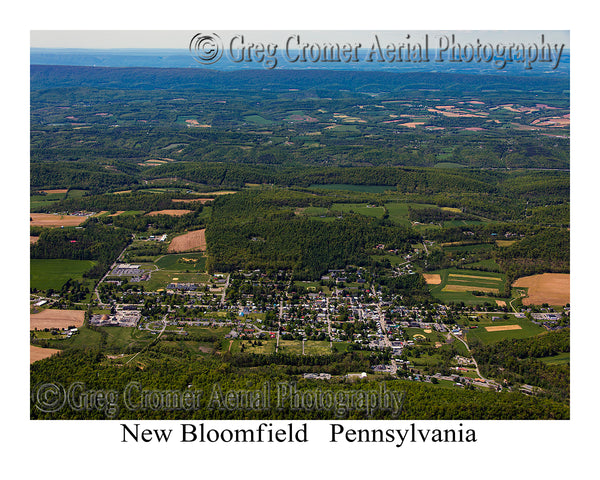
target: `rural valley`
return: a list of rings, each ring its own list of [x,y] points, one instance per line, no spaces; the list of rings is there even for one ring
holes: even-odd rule
[[[373,392],[383,388],[405,395],[399,419],[569,419],[570,413],[570,110],[568,77],[411,72],[248,70],[230,71],[164,68],[121,68],[31,65],[30,264],[30,384],[83,382],[88,389],[122,391],[132,382],[163,391],[201,391],[205,394],[194,410],[129,410],[121,398],[116,414],[100,408],[43,411],[31,399],[31,419],[264,419],[391,418],[388,411],[297,409],[290,401],[277,408],[215,408],[210,399],[215,385],[232,392],[288,382],[300,391]]]

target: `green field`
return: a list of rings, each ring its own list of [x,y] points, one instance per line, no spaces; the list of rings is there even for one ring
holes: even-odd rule
[[[86,190],[76,189],[70,189],[67,193],[67,198],[79,198],[84,196],[87,192]]]
[[[51,193],[43,195],[30,195],[30,211],[34,211],[38,208],[44,206],[48,206],[53,204],[65,198],[67,194],[65,193]]]
[[[272,121],[265,118],[259,115],[249,115],[243,117],[246,122],[250,122],[255,124],[258,125],[269,125],[273,123]]]
[[[103,342],[103,336],[101,332],[105,332],[106,343],[104,347],[106,350],[115,352],[120,351],[132,352],[136,353],[156,338],[148,332],[141,331],[134,327],[103,327],[98,331],[92,330],[84,326],[79,328],[79,333],[68,339],[58,340],[48,340],[50,348],[59,348],[63,349],[72,348],[98,348],[102,346]]]
[[[414,340],[416,345],[418,340],[414,337],[416,334],[418,339],[418,336],[424,336],[426,340],[421,342],[428,342],[432,343],[439,342],[445,345],[446,339],[443,334],[440,333],[433,329],[431,329],[431,333],[425,333],[424,329],[413,327],[405,328],[405,332],[409,340]]]
[[[385,206],[388,212],[390,220],[398,224],[409,226],[410,225],[409,216],[409,207],[418,208],[438,208],[434,205],[429,204],[407,203],[386,203]]]
[[[440,162],[436,164],[435,163],[434,168],[454,169],[459,168],[465,168],[466,166],[464,165],[452,162]],[[442,158],[443,155],[446,155],[444,154],[440,154],[439,153],[438,158]],[[450,156],[452,155],[447,155]]]
[[[61,288],[68,279],[83,281],[83,274],[91,269],[97,262],[90,260],[51,259],[30,259],[30,287],[40,290],[46,290],[51,288],[56,290]]]
[[[570,363],[570,352],[565,353],[561,353],[557,355],[545,357],[538,358],[538,360],[550,365],[561,365]]]
[[[123,216],[131,216],[140,215],[144,213],[144,211],[136,210],[127,210],[129,211],[125,211],[119,215]]]
[[[330,211],[325,207],[317,207],[309,206],[311,207],[306,207],[302,212],[302,214],[309,216],[318,216],[325,215]]]
[[[384,213],[384,208],[382,207],[373,206],[367,203],[365,204],[360,204],[352,203],[348,204],[344,203],[345,204],[336,204],[332,205],[331,210],[333,212],[352,213],[356,213],[361,215],[379,218],[382,218]]]
[[[189,253],[185,254],[172,254],[161,256],[154,262],[161,270],[165,270],[181,272],[198,272],[203,273],[205,270],[206,258],[203,254],[193,253]]]
[[[487,317],[481,317],[480,322],[475,324],[479,327],[467,331],[465,340],[469,343],[476,339],[480,340],[484,344],[494,343],[506,339],[518,339],[531,337],[547,331],[542,327],[534,324],[526,319],[520,319],[510,315],[508,320],[501,319],[493,322]],[[518,325],[522,328],[518,330],[508,330],[492,332],[488,332],[485,328],[487,326],[502,326],[504,325]]]
[[[440,285],[430,285],[431,294],[443,302],[463,302],[470,305],[481,304],[487,302],[495,304],[495,300],[502,300],[506,301],[509,299],[473,295],[473,291],[488,289],[497,289],[500,293],[504,291],[505,283],[506,279],[504,274],[483,271],[467,270],[453,268],[429,272],[427,273],[439,274],[442,281]],[[460,288],[472,288],[472,291],[451,291],[447,291],[453,287]],[[487,278],[476,278],[478,277],[489,277]]]
[[[481,244],[461,245],[455,245],[445,246],[443,250],[456,253],[468,253],[473,252],[473,253],[492,250],[494,247],[494,245],[489,243],[479,243]]]

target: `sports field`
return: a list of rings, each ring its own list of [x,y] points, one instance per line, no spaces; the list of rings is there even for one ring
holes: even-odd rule
[[[484,327],[486,331],[491,332],[503,331],[516,330],[520,330],[523,328],[519,325],[503,325],[499,326],[492,326]]]
[[[180,271],[186,272],[184,271],[204,272],[205,268],[206,258],[204,254],[192,253],[186,254],[175,254],[165,255],[157,259],[155,263],[161,270]]]
[[[493,321],[487,316],[480,317],[480,321],[472,325],[478,325],[478,328],[467,330],[465,339],[469,343],[476,339],[480,340],[484,344],[494,343],[506,339],[517,339],[535,336],[546,331],[542,326],[537,325],[526,319],[517,318],[511,315],[506,319]]]

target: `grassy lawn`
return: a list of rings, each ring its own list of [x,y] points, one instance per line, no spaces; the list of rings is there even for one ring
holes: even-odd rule
[[[83,274],[91,269],[97,262],[90,260],[51,259],[50,259],[30,259],[30,286],[39,290],[55,289],[60,289],[68,279],[83,281]]]

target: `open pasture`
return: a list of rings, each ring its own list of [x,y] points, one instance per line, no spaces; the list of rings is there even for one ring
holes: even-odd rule
[[[89,260],[53,259],[30,259],[30,287],[40,290],[46,290],[52,288],[56,290],[61,288],[68,279],[83,281],[83,274],[91,269],[97,262]]]

